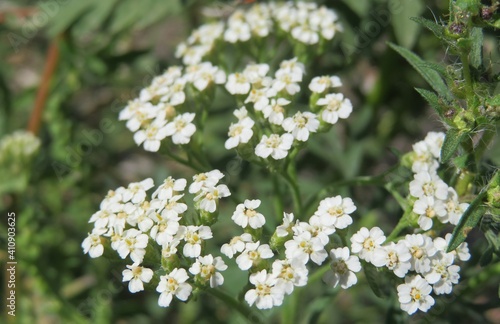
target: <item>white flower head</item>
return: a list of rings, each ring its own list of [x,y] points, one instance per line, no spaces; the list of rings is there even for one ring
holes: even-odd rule
[[[414,270],[418,273],[423,274],[430,270],[430,257],[434,255],[437,251],[434,245],[432,240],[429,236],[425,236],[421,234],[408,234],[403,241],[406,245],[412,255],[411,264],[410,270]]]
[[[236,147],[241,144],[248,143],[253,136],[253,132],[252,128],[255,123],[250,117],[246,117],[235,124],[232,123],[229,128],[228,136],[229,136],[225,143],[225,148],[229,150]]]
[[[293,136],[287,133],[282,135],[274,134],[269,135],[271,136],[263,135],[263,136],[260,142],[255,149],[255,154],[260,157],[265,158],[271,157],[276,160],[285,158],[293,143]]]
[[[144,202],[146,196],[146,192],[154,186],[154,181],[150,178],[143,180],[144,181],[129,184],[127,189],[122,192],[122,199],[124,203],[130,201],[134,204],[138,204]]]
[[[163,200],[169,199],[176,195],[177,195],[184,191],[187,183],[186,179],[180,178],[182,179],[175,179],[170,176],[155,190],[156,191],[152,194],[152,198],[157,198]]]
[[[321,201],[317,211],[315,213],[320,219],[323,224],[327,226],[332,226],[339,229],[343,229],[352,224],[353,221],[350,215],[352,213],[357,209],[353,202],[351,198],[342,198],[339,194],[338,196],[326,198]]]
[[[248,94],[251,88],[251,84],[247,77],[242,73],[235,73],[229,75],[225,86],[226,89],[230,94],[235,95],[239,94],[241,95]]]
[[[432,196],[423,196],[416,201],[415,202],[413,208],[413,212],[419,216],[418,223],[421,229],[426,231],[431,229],[433,225],[433,218],[439,218],[444,224],[444,216],[446,216],[446,212],[444,203],[440,200],[436,199]]]
[[[255,285],[255,289],[251,289],[247,291],[245,295],[245,299],[251,307],[255,302],[256,307],[260,309],[268,309],[282,304],[285,293],[284,289],[280,286],[276,285],[277,279],[274,275],[268,274],[266,270],[262,270],[262,271],[252,274],[249,279],[251,284]]]
[[[315,114],[310,112],[298,112],[292,117],[288,117],[283,121],[282,126],[285,130],[293,135],[295,139],[304,142],[308,140],[310,133],[314,133],[317,132],[320,123]]]
[[[435,255],[430,258],[431,262],[430,266],[430,270],[425,274],[425,278],[429,283],[433,285],[433,289],[436,294],[448,294],[452,292],[452,288],[453,284],[457,284],[459,280],[460,276],[459,274],[460,268],[458,265],[453,265],[454,259],[453,254],[449,253],[445,253],[438,251]]]
[[[282,106],[285,106],[292,102],[284,98],[280,98],[276,99],[272,99],[263,106],[262,111],[264,117],[268,119],[270,123],[277,125],[282,125],[284,119],[285,113],[285,108]]]
[[[441,200],[446,200],[448,195],[448,187],[444,181],[440,179],[438,175],[433,172],[422,171],[414,175],[414,180],[410,181],[409,190],[411,195],[417,198],[422,198],[420,197],[427,196],[434,197]]]
[[[330,252],[330,257],[332,261],[330,265],[330,270],[323,277],[323,281],[329,285],[335,288],[338,284],[344,289],[346,289],[357,283],[357,278],[355,273],[361,271],[361,264],[357,256],[350,255],[350,250],[346,247],[341,248],[333,249]]]
[[[158,302],[159,306],[164,307],[168,307],[170,304],[175,295],[179,300],[186,301],[189,297],[191,293],[192,289],[191,285],[186,282],[189,278],[185,269],[181,268],[174,268],[168,275],[160,276],[160,281],[156,289],[160,294]]]
[[[378,227],[374,227],[369,230],[365,227],[363,227],[356,233],[351,237],[351,249],[353,253],[359,253],[359,258],[368,262],[372,262],[372,258],[374,254],[376,249],[379,248],[386,238],[382,230]]]
[[[259,199],[251,200],[246,199],[243,204],[239,204],[236,208],[236,210],[233,214],[231,218],[235,223],[243,228],[249,226],[254,229],[262,227],[265,223],[265,217],[261,214],[254,210],[260,206],[261,202]]]
[[[221,257],[213,257],[210,253],[209,255],[197,258],[196,262],[190,267],[189,272],[194,275],[198,275],[204,281],[208,281],[212,289],[223,284],[224,279],[220,271],[224,271],[227,269],[227,265],[224,262]]]
[[[304,286],[307,284],[308,276],[308,270],[306,266],[300,262],[296,261],[291,261],[287,259],[283,260],[275,260],[272,265],[272,273],[277,279],[277,286],[282,285],[286,294],[291,294],[295,286]]]
[[[454,250],[450,252],[449,253],[456,257],[461,261],[467,261],[470,259],[471,255],[470,255],[467,242],[463,242]],[[440,237],[436,237],[433,242],[436,249],[441,252],[446,253],[446,251],[450,242],[452,237],[452,233],[447,233],[444,238]]]
[[[390,241],[389,245],[381,247],[376,249],[372,257],[372,262],[375,266],[379,267],[383,266],[394,272],[395,275],[403,279],[407,273],[410,269],[411,265],[410,261],[412,257],[408,248],[402,241],[397,243],[391,242]]]
[[[216,169],[209,172],[201,173],[193,176],[193,182],[189,188],[189,192],[193,194],[199,193],[203,189],[207,189],[215,187],[219,181],[224,177],[223,173]]]
[[[241,270],[246,270],[250,269],[253,265],[257,265],[262,259],[268,259],[273,257],[274,255],[268,244],[260,245],[260,241],[253,243],[246,243],[244,251],[237,257],[236,261],[238,266]]]
[[[99,257],[103,254],[104,250],[104,248],[101,239],[101,235],[103,235],[106,231],[106,229],[94,229],[83,241],[81,245],[85,254],[87,254],[88,253],[91,258],[95,258]]]
[[[122,274],[123,276],[123,282],[129,281],[128,289],[129,288],[130,293],[134,293],[145,290],[144,289],[143,283],[149,283],[153,276],[153,272],[151,269],[140,266],[137,262],[132,265],[126,265],[127,269],[123,270]]]
[[[314,93],[322,93],[329,89],[330,88],[338,87],[342,86],[342,83],[339,77],[335,76],[317,76],[319,77],[314,77],[311,81],[309,85],[309,89]]]
[[[167,136],[172,136],[172,142],[175,144],[186,144],[190,142],[190,137],[194,134],[196,130],[196,126],[192,122],[195,117],[195,113],[184,113],[184,114],[176,116],[173,121],[167,124],[165,128],[165,132]]]
[[[122,239],[119,244],[117,251],[122,259],[124,259],[130,254],[131,260],[135,263],[141,263],[143,260],[146,250],[145,250],[148,244],[149,236],[135,229],[132,228],[124,231]]]
[[[230,241],[231,242],[223,244],[221,248],[221,252],[229,258],[233,258],[234,254],[242,252],[245,248],[245,244],[251,242],[252,242],[252,238],[251,234],[247,233],[241,234],[243,235],[233,237]]]
[[[430,295],[432,291],[432,287],[430,286],[428,282],[419,275],[411,276],[405,277],[405,284],[400,284],[397,288],[398,292],[398,296],[400,304],[402,310],[406,311],[410,315],[414,313],[419,310],[426,312],[434,305],[435,301]]]
[[[284,213],[283,219],[283,223],[276,228],[276,235],[279,237],[285,237],[291,234],[292,234],[292,228],[294,224],[293,222],[294,218],[294,214],[292,213]]]
[[[303,264],[305,264],[311,259],[315,264],[321,265],[327,257],[328,255],[320,238],[318,237],[312,237],[312,233],[306,231],[294,236],[292,240],[285,242],[285,253],[287,258],[291,260],[295,259],[299,261]]]
[[[319,106],[325,106],[322,110],[321,114],[321,118],[327,123],[332,124],[336,124],[339,118],[344,119],[348,118],[352,112],[353,109],[351,101],[342,95],[344,94],[336,93],[334,94],[328,94],[324,97],[319,99],[316,104]]]
[[[195,202],[199,203],[199,209],[204,210],[210,213],[214,213],[216,210],[218,202],[220,198],[227,197],[231,195],[230,191],[226,185],[221,184],[211,188],[205,188],[194,198]]]
[[[183,255],[187,257],[194,258],[200,256],[201,252],[201,246],[205,240],[211,239],[213,236],[211,229],[207,226],[194,226],[190,225],[185,227],[185,231],[183,237],[186,243],[183,249]]]

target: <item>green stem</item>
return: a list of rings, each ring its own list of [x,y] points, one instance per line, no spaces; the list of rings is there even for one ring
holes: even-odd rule
[[[272,177],[273,182],[273,186],[275,194],[274,196],[275,200],[274,206],[275,210],[276,217],[279,223],[280,222],[281,222],[283,215],[284,209],[284,205],[283,203],[284,199],[277,176],[274,173]]]
[[[162,151],[162,152],[172,159],[181,164],[191,168],[196,171],[201,172],[203,172],[203,168],[200,167],[195,165],[195,164],[188,160],[182,158],[174,154],[167,149],[167,150]]]
[[[297,184],[287,172],[282,172],[281,175],[287,182],[289,185],[291,190],[294,207],[294,211],[296,214],[296,218],[300,218],[302,214],[302,205],[301,196],[299,188]]]
[[[238,301],[221,290],[217,289],[207,289],[203,290],[224,302],[227,305],[239,312],[243,317],[251,322],[256,323],[263,323],[261,314],[257,311],[250,308],[242,303],[238,302]]]
[[[393,230],[389,235],[386,240],[386,242],[389,242],[395,240],[401,232],[402,231],[410,225],[408,221],[408,216],[406,212],[405,213],[401,218],[396,226]]]

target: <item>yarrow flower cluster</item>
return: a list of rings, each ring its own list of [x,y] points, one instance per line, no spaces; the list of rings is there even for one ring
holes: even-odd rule
[[[418,223],[421,229],[428,230],[433,227],[434,221],[438,220],[442,224],[450,223],[456,225],[464,212],[468,208],[469,204],[459,202],[457,193],[454,188],[448,186],[439,176],[437,172],[439,165],[439,159],[441,148],[445,135],[444,133],[430,132],[423,141],[417,142],[413,147],[413,151],[411,155],[413,159],[412,170],[414,173],[414,180],[410,182],[409,190],[411,196],[416,199],[413,206],[413,212],[419,216]]]
[[[310,111],[298,111],[291,114],[290,99],[301,90],[300,84],[303,79],[305,72],[305,65],[294,58],[282,61],[279,68],[272,77],[267,75],[270,68],[268,64],[248,64],[243,71],[230,74],[225,85],[227,91],[241,100],[245,105],[233,112],[239,121],[230,125],[228,133],[229,137],[225,144],[226,149],[235,148],[239,150],[250,145],[254,146],[255,155],[264,159],[271,158],[275,160],[285,159],[292,148],[308,141],[312,134],[326,131],[341,118],[348,118],[352,111],[352,103],[340,93],[330,93],[331,89],[341,85],[340,79],[335,76],[329,76],[314,78],[311,82],[309,87],[312,92],[310,103]],[[260,135],[260,139],[254,139],[255,134]]]
[[[332,39],[338,31],[342,31],[342,27],[338,21],[338,15],[332,10],[314,3],[298,2],[286,2],[284,3],[264,3],[253,5],[247,10],[237,9],[231,14],[226,23],[219,22],[202,25],[191,34],[188,39],[177,47],[176,56],[181,59],[185,65],[192,65],[200,63],[204,59],[212,54],[218,42],[225,42],[231,44],[243,43],[260,40],[271,35],[278,37],[288,37],[297,45],[313,45],[323,43]]]
[[[295,288],[306,285],[309,271],[307,265],[311,262],[317,265],[322,265],[329,255],[325,247],[330,243],[330,237],[338,229],[343,229],[352,223],[351,213],[357,210],[351,199],[338,196],[323,199],[318,209],[310,218],[308,222],[294,220],[294,213],[284,213],[283,224],[277,227],[268,245],[257,239],[260,235],[256,231],[265,225],[265,217],[256,210],[260,206],[261,200],[248,200],[237,206],[232,218],[235,223],[249,232],[234,237],[221,247],[221,252],[229,258],[236,258],[236,262],[239,268],[244,271],[250,270],[250,282],[255,288],[248,290],[245,295],[245,299],[250,306],[255,304],[257,308],[266,309],[281,305],[285,296],[291,294]],[[277,256],[274,251],[284,248],[284,258],[278,258],[272,259]],[[335,251],[331,250],[330,255],[334,263],[337,262]],[[332,286],[336,286],[336,281],[332,278],[329,282]],[[353,271],[358,272],[360,268],[353,267]],[[356,256],[349,263],[356,262]],[[352,283],[352,275],[347,282]],[[332,277],[336,276],[332,272]]]
[[[195,175],[188,191],[197,195],[194,199],[194,213],[199,216],[199,225],[188,225],[191,220],[185,217],[188,207],[184,198],[187,181],[183,179],[168,178],[154,191],[149,200],[146,193],[154,187],[153,179],[149,178],[140,182],[129,184],[127,188],[121,187],[109,192],[100,205],[100,209],[88,221],[94,224],[93,230],[82,243],[83,251],[93,258],[101,257],[105,252],[105,248],[115,250],[121,259],[130,259],[132,263],[123,270],[123,281],[129,281],[129,291],[134,293],[144,290],[144,284],[154,282],[158,283],[156,290],[160,293],[159,306],[168,306],[174,296],[183,301],[187,300],[192,290],[192,282],[213,288],[223,284],[224,280],[222,273],[227,267],[221,257],[204,254],[205,242],[213,237],[211,228],[204,224],[207,215],[214,217],[220,198],[230,196],[228,186],[218,183],[224,176],[218,169],[208,172]],[[192,277],[187,274],[187,268]],[[156,271],[160,265],[160,272]]]
[[[306,65],[299,59],[309,45],[323,44],[341,30],[335,12],[313,3],[285,3],[256,4],[247,10],[236,10],[226,21],[202,25],[177,47],[176,55],[185,66],[173,66],[155,78],[121,112],[119,117],[134,134],[134,141],[148,151],[159,151],[162,145],[167,145],[166,154],[175,145],[188,146],[186,163],[204,164],[202,151],[190,156],[203,141],[201,130],[217,85],[235,99],[234,122],[230,124],[224,146],[228,151],[233,149],[244,158],[269,167],[288,166],[289,156],[293,156],[317,133],[329,131],[339,120],[348,118],[354,110],[351,101],[336,90],[343,84],[338,76],[327,75],[311,77],[308,85],[309,95],[307,109],[297,110],[293,101],[299,99],[306,73]],[[460,201],[457,192],[439,177],[439,157],[445,134],[432,132],[413,146],[413,152],[409,154],[413,179],[409,184],[409,198],[415,231],[403,237],[388,238],[379,227],[361,228],[349,238],[346,237],[357,207],[351,198],[338,195],[322,199],[313,215],[296,219],[294,213],[283,213],[283,223],[264,235],[268,228],[260,199],[247,199],[237,204],[230,218],[242,231],[220,247],[220,252],[227,258],[234,259],[239,269],[249,273],[249,283],[244,292],[244,299],[251,306],[264,309],[280,306],[295,288],[307,285],[310,268],[327,264],[322,279],[329,287],[347,289],[358,283],[358,273],[367,266],[386,269],[385,274],[394,275],[400,283],[396,289],[402,310],[412,314],[418,310],[426,312],[434,305],[433,295],[449,294],[459,279],[460,262],[470,259],[467,243],[463,243],[453,252],[445,252],[452,235],[438,236],[438,223],[456,225],[469,205]],[[100,205],[100,209],[89,220],[95,227],[82,244],[83,251],[93,258],[100,257],[110,249],[115,250],[120,258],[129,261],[122,273],[131,293],[143,291],[145,286],[155,286],[159,294],[158,304],[167,308],[175,297],[182,301],[188,300],[194,289],[216,288],[224,283],[223,271],[228,268],[222,257],[207,253],[205,245],[214,236],[211,227],[218,219],[220,199],[231,195],[229,188],[220,182],[224,176],[218,169],[194,175],[189,187],[186,180],[169,177],[148,196],[154,185],[151,178],[109,192]],[[216,46],[222,42],[231,47],[252,42],[259,42],[274,33],[274,37],[291,41],[296,57],[282,60],[276,69],[265,63],[259,63],[258,54],[240,71],[227,71],[225,61],[216,65]],[[188,193],[193,196],[191,209],[185,197]]]

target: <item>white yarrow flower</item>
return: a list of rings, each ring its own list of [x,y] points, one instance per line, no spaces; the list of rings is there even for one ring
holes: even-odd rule
[[[186,301],[189,297],[191,293],[192,289],[191,285],[186,282],[189,278],[185,269],[181,268],[176,268],[168,274],[160,277],[160,281],[156,289],[160,294],[158,302],[159,306],[164,307],[168,307],[170,304],[175,295],[179,300]]]
[[[405,284],[400,284],[397,288],[400,305],[402,310],[406,311],[410,315],[416,312],[418,309],[424,312],[426,312],[434,305],[435,301],[430,295],[432,288],[427,281],[419,275],[415,275],[417,276],[405,277]]]
[[[143,283],[149,283],[153,276],[153,272],[151,269],[142,267],[137,262],[132,265],[127,265],[127,269],[122,271],[123,278],[123,282],[129,281],[128,289],[129,288],[130,293],[134,293],[145,290],[144,289]]]
[[[235,223],[243,228],[249,226],[254,229],[262,227],[265,223],[265,217],[261,214],[254,210],[259,207],[261,203],[259,199],[251,200],[246,199],[243,204],[239,204],[236,208],[236,210],[233,214],[231,218]]]
[[[287,133],[282,135],[274,134],[269,135],[271,136],[263,135],[263,136],[260,142],[255,149],[255,154],[260,157],[265,158],[271,157],[276,160],[285,158],[293,143],[293,136]]]
[[[332,261],[330,265],[330,270],[323,277],[323,281],[329,285],[335,288],[338,284],[344,289],[346,289],[357,283],[357,278],[355,273],[361,271],[361,264],[357,256],[350,255],[350,250],[346,247],[341,248],[333,249],[330,252],[330,257]]]

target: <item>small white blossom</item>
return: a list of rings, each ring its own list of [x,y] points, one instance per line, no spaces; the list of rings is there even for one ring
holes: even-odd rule
[[[339,118],[344,119],[348,118],[352,112],[353,109],[351,101],[343,96],[343,94],[338,93],[336,94],[328,94],[324,97],[319,99],[316,104],[319,106],[325,106],[322,110],[321,114],[321,118],[326,122],[330,124],[336,124]]]
[[[332,261],[330,265],[330,270],[323,277],[323,281],[329,285],[335,288],[338,284],[344,289],[346,289],[357,283],[357,278],[355,273],[361,271],[361,264],[357,256],[350,255],[350,250],[346,247],[341,248],[333,249],[330,252],[330,257]]]
[[[248,94],[251,88],[251,85],[247,77],[242,73],[235,73],[229,75],[225,86],[227,91],[232,95],[241,94],[241,95]]]
[[[201,173],[193,176],[193,182],[189,188],[189,192],[193,194],[199,193],[203,189],[207,189],[215,187],[219,181],[224,177],[223,173],[216,169],[209,172]]]
[[[251,289],[247,291],[245,295],[245,299],[251,307],[255,302],[256,307],[260,309],[268,309],[282,304],[285,292],[281,286],[276,286],[277,279],[273,274],[268,274],[266,270],[262,270],[262,271],[252,274],[249,279],[251,284],[255,285],[255,289]]]
[[[167,136],[172,136],[172,142],[175,144],[186,144],[190,142],[190,137],[194,134],[196,130],[196,126],[192,122],[195,117],[195,113],[184,113],[184,114],[176,116],[173,121],[167,124],[165,128],[165,132]]]
[[[253,132],[252,128],[255,123],[250,117],[246,117],[235,124],[231,124],[229,130],[228,134],[229,138],[225,141],[225,148],[229,150],[238,146],[239,144],[248,143],[252,136],[253,136]]]
[[[152,195],[152,198],[157,198],[163,200],[169,199],[185,190],[186,184],[187,184],[186,179],[180,178],[182,179],[173,179],[170,175],[155,191]]]
[[[141,263],[143,260],[146,250],[145,250],[148,244],[149,236],[135,229],[132,228],[125,231],[122,239],[118,246],[117,250],[121,258],[124,259],[130,254],[131,260],[135,263]]]
[[[374,227],[369,230],[367,228],[363,227],[356,233],[351,237],[351,249],[353,253],[359,253],[359,258],[368,262],[372,262],[372,258],[376,249],[379,248],[386,238],[382,230],[378,227]]]
[[[236,208],[236,210],[233,214],[231,218],[235,223],[243,228],[249,226],[254,229],[262,227],[265,223],[265,217],[261,214],[254,210],[259,207],[261,203],[259,199],[251,200],[246,199],[243,204],[239,204]]]
[[[433,290],[437,295],[442,294],[448,294],[452,292],[452,288],[453,284],[457,284],[459,280],[460,276],[458,272],[460,271],[460,267],[457,265],[453,265],[454,258],[452,253],[443,253],[439,250],[434,256],[430,258],[431,262],[430,266],[430,270],[425,274],[425,278],[429,283],[433,285]]]
[[[292,234],[292,230],[294,217],[293,213],[284,213],[283,219],[283,223],[276,228],[276,235],[279,237],[285,237],[291,234]]]
[[[295,139],[299,140],[304,142],[308,140],[310,133],[314,133],[317,132],[320,123],[317,119],[315,114],[310,112],[298,112],[292,117],[288,117],[283,121],[282,126],[285,130],[293,135]]]
[[[101,235],[107,230],[103,229],[94,229],[88,236],[88,237],[84,239],[81,245],[85,254],[87,254],[88,253],[91,258],[95,258],[99,257],[103,254],[104,250],[104,248],[101,241]]]
[[[227,269],[227,265],[224,262],[221,257],[214,257],[210,254],[203,257],[198,257],[195,263],[190,267],[189,272],[194,275],[198,275],[204,281],[209,281],[210,287],[214,288],[223,284],[224,280],[223,276],[219,271],[224,271]]]
[[[129,281],[128,289],[129,288],[130,293],[134,293],[145,290],[144,289],[143,283],[149,283],[153,276],[153,272],[151,269],[142,267],[137,262],[132,265],[127,265],[127,269],[122,271],[123,278],[123,282]]]
[[[431,173],[426,171],[422,171],[414,175],[414,180],[410,181],[409,190],[411,195],[417,198],[422,198],[420,197],[427,196],[434,197],[441,200],[445,200],[448,195],[448,187],[444,181],[440,179],[436,173]]]
[[[253,243],[246,243],[244,251],[237,257],[236,262],[241,270],[248,270],[254,265],[258,264],[262,259],[268,259],[274,256],[274,254],[271,250],[268,244],[260,245],[260,241]]]
[[[446,215],[445,207],[442,201],[434,198],[433,196],[423,196],[416,201],[415,202],[413,208],[413,212],[419,216],[418,223],[421,229],[426,231],[431,229],[433,225],[433,219],[438,218],[440,219]]]
[[[326,91],[328,89],[342,86],[342,83],[339,77],[335,76],[317,76],[319,77],[314,77],[311,81],[309,85],[309,89],[314,93],[322,93]]]
[[[170,304],[175,295],[179,300],[186,301],[189,297],[191,293],[192,289],[191,285],[186,282],[189,278],[185,269],[181,268],[176,268],[168,274],[160,277],[160,281],[156,289],[160,294],[158,302],[159,306],[164,307],[168,307]]]
[[[339,229],[343,229],[352,224],[352,219],[350,215],[352,213],[357,209],[353,202],[351,198],[342,198],[339,194],[338,196],[326,198],[321,201],[317,211],[315,213],[321,220],[324,225],[328,226],[332,226]]]
[[[183,255],[187,257],[194,258],[200,256],[201,252],[201,246],[204,241],[213,237],[210,227],[206,226],[191,226],[185,226],[185,232],[183,236],[186,243],[183,249]]]
[[[223,244],[221,248],[221,252],[229,258],[233,258],[234,254],[242,252],[245,248],[245,244],[251,242],[252,242],[252,238],[251,234],[247,233],[241,234],[243,235],[233,237],[230,241],[231,242]]]
[[[286,108],[282,107],[287,105],[292,102],[283,98],[276,99],[271,99],[267,104],[263,106],[262,111],[264,117],[268,119],[270,123],[277,125],[282,125],[284,118],[285,109]]]
[[[260,157],[265,158],[271,156],[274,160],[282,159],[286,157],[293,143],[293,136],[287,133],[280,136],[281,135],[276,134],[272,134],[268,137],[267,135],[263,135],[262,139],[255,149],[255,154]]]
[[[375,250],[374,254],[372,258],[372,262],[375,266],[380,267],[384,266],[393,271],[395,275],[403,279],[407,273],[410,269],[411,265],[410,261],[412,256],[408,248],[402,241],[397,243],[391,242],[390,241],[389,245],[381,247]]]
[[[410,269],[422,274],[430,270],[430,260],[429,258],[435,254],[437,250],[434,246],[432,239],[430,237],[419,234],[408,234],[403,241],[406,245],[412,255],[411,263],[411,267]]]
[[[400,304],[402,310],[406,311],[410,315],[416,312],[418,309],[424,312],[426,312],[434,305],[435,301],[430,295],[432,288],[427,281],[419,275],[413,276],[405,277],[405,284],[400,284],[397,288],[398,292],[398,296]]]
[[[296,261],[291,261],[287,259],[283,260],[275,260],[272,265],[272,273],[277,279],[277,284],[278,286],[282,285],[284,290],[287,295],[291,294],[295,286],[304,286],[307,284],[308,276],[308,271],[307,267],[300,262]]]
[[[311,232],[306,231],[294,236],[292,240],[285,242],[285,246],[286,250],[285,253],[287,258],[291,260],[295,259],[299,261],[303,264],[305,264],[311,259],[315,264],[321,265],[327,257],[328,255],[324,248],[320,238],[316,237],[312,237]]]
[[[195,202],[199,203],[199,208],[213,214],[216,210],[218,202],[220,198],[227,197],[231,195],[230,191],[226,185],[221,184],[215,187],[203,189],[201,193],[200,193],[194,198]]]

